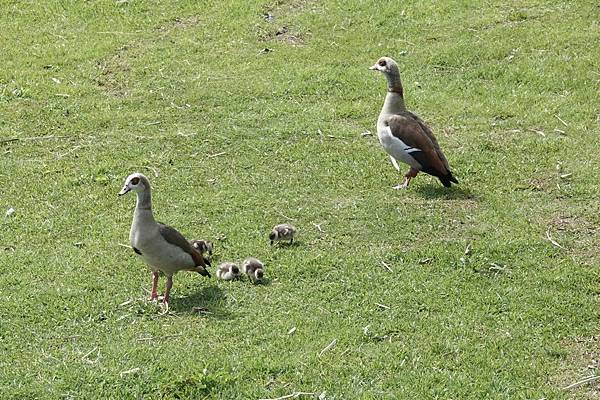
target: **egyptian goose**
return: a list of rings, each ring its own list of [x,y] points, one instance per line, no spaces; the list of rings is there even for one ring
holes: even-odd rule
[[[270,241],[272,246],[275,241],[286,240],[290,240],[290,244],[293,244],[293,239],[297,231],[295,227],[289,224],[279,224],[274,226],[269,236]]]
[[[150,182],[147,177],[140,173],[133,173],[126,178],[124,185],[118,195],[122,196],[131,191],[138,195],[129,237],[133,250],[150,268],[152,272],[152,287],[150,300],[158,299],[157,288],[160,271],[167,276],[167,280],[163,302],[168,312],[169,295],[173,282],[173,275],[179,271],[184,270],[196,272],[201,275],[211,277],[206,268],[206,264],[201,253],[197,250],[175,229],[167,225],[155,221],[152,210]]]
[[[263,278],[264,274],[264,265],[261,261],[256,258],[252,257],[248,257],[242,264],[242,272],[244,273],[255,283]]]
[[[385,150],[390,156],[393,166],[399,171],[398,161],[411,165],[403,183],[393,188],[396,189],[407,188],[411,179],[421,171],[437,177],[445,187],[450,187],[452,182],[459,183],[452,174],[445,156],[442,152],[436,139],[430,129],[421,118],[406,109],[403,96],[403,89],[397,64],[394,60],[388,57],[382,57],[369,69],[382,72],[387,80],[388,92],[377,122],[377,129],[379,141]]]
[[[238,265],[234,263],[230,262],[222,262],[217,268],[216,272],[217,278],[228,281],[238,279],[240,275],[240,271]]]

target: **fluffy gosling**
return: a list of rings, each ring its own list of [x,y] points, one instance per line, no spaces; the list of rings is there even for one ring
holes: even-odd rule
[[[204,260],[207,265],[211,265],[210,261],[213,251],[213,242],[206,240],[189,240],[192,247],[199,251],[202,255]]]
[[[256,258],[252,257],[248,257],[244,261],[242,265],[242,272],[246,274],[249,278],[249,279],[255,283],[263,279],[264,273],[264,265],[261,261]]]
[[[240,271],[238,265],[232,262],[222,262],[217,268],[216,272],[217,278],[226,281],[230,281],[238,279],[240,275]]]
[[[275,241],[289,240],[292,245],[294,237],[298,230],[293,226],[289,224],[279,224],[274,226],[269,236],[270,241],[272,246]]]

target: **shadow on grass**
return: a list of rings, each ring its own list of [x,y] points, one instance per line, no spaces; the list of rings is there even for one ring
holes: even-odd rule
[[[175,312],[180,313],[196,314],[200,316],[208,317],[218,319],[226,319],[231,317],[231,313],[224,307],[225,301],[225,293],[221,288],[213,284],[202,288],[189,294],[188,296],[171,300],[170,305],[171,309]]]
[[[291,243],[288,241],[283,242],[285,241],[276,242],[272,245],[271,246],[272,249],[291,249],[302,246],[302,242],[297,240],[295,240]]]
[[[420,186],[415,190],[418,192],[424,197],[428,199],[435,199],[458,200],[477,200],[477,196],[467,188],[456,186],[452,186],[451,188],[447,188],[442,186],[436,185],[430,184],[432,185]]]
[[[247,283],[249,286],[254,287],[265,286],[269,286],[272,284],[272,280],[268,278],[264,277],[260,280],[255,282],[253,282],[249,280],[243,283]]]

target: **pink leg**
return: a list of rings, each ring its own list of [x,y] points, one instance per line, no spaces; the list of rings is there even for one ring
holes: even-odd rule
[[[152,272],[152,286],[150,298],[150,301],[156,300],[158,297],[157,289],[159,277],[159,272]]]
[[[164,298],[163,299],[163,303],[165,306],[166,307],[166,311],[168,311],[169,306],[168,305],[169,300],[170,292],[171,289],[173,284],[173,280],[172,276],[168,276],[167,279],[165,290]]]
[[[393,187],[393,189],[403,189],[407,188],[409,184],[411,179],[414,178],[418,173],[420,171],[411,167],[407,173],[405,174],[405,178],[402,184]]]

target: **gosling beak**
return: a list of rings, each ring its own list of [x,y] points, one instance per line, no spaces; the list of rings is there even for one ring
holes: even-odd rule
[[[378,68],[377,64],[375,64],[367,69],[371,70],[378,70]]]
[[[118,194],[118,196],[120,196],[124,195],[130,191],[132,189],[128,188],[130,187],[124,186]]]

